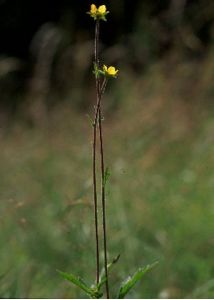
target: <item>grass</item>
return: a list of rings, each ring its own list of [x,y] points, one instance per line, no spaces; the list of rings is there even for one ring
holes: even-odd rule
[[[132,274],[138,266],[159,260],[159,264],[129,296],[135,298],[178,297],[182,298],[187,297],[210,298],[214,296],[213,269],[213,187],[214,183],[213,160],[213,138],[214,120],[208,99],[212,91],[201,88],[202,92],[193,100],[186,99],[185,80],[182,84],[183,90],[179,89],[179,76],[183,78],[184,67],[180,66],[173,78],[168,79],[161,70],[161,65],[156,65],[146,77],[134,79],[121,76],[119,89],[107,95],[106,108],[113,111],[113,118],[106,117],[105,124],[106,146],[106,162],[111,171],[110,184],[107,188],[108,195],[107,200],[110,258],[120,253],[121,259],[111,277],[111,285],[118,281],[122,281],[128,273]],[[92,274],[88,281],[94,280],[94,244],[91,239],[94,235],[93,222],[91,162],[91,130],[86,115],[72,112],[70,108],[64,106],[56,109],[50,117],[48,128],[26,128],[21,122],[17,122],[11,129],[1,134],[0,161],[1,186],[0,191],[0,258],[1,262],[0,275],[0,297],[6,298],[75,298],[84,296],[75,287],[63,281],[57,273],[56,268],[81,275]],[[194,82],[188,81],[189,90],[193,92]]]

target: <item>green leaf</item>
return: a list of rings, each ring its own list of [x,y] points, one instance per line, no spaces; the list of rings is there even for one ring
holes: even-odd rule
[[[139,268],[137,272],[132,276],[129,276],[126,280],[122,282],[119,292],[118,298],[120,299],[124,299],[124,298],[127,294],[139,280],[141,280],[143,276],[155,266],[156,266],[158,262],[156,262],[154,263],[146,266],[142,268]]]
[[[97,62],[94,62],[93,67],[94,67],[93,72],[96,78],[98,78],[99,74],[99,69],[96,63]]]
[[[103,70],[99,69],[99,67],[95,61],[93,65],[94,69],[93,67],[93,73],[95,76],[95,78],[100,78],[101,74],[103,76],[105,76],[105,72]]]
[[[99,78],[100,74],[100,71],[97,64],[96,63],[95,61],[94,64],[94,68],[93,72],[95,76],[95,78]]]
[[[58,270],[56,271],[65,279],[71,282],[75,285],[82,289],[85,293],[91,297],[95,296],[94,295],[94,290],[87,286],[83,280],[79,277],[74,276],[76,275],[66,273]]]
[[[105,272],[105,268],[103,268],[101,272],[99,282],[97,286],[98,291],[99,291],[101,287],[105,284],[106,280]],[[113,259],[111,263],[109,263],[107,267],[108,271],[109,272],[110,272],[112,268],[118,261],[120,257],[120,254],[118,255]]]

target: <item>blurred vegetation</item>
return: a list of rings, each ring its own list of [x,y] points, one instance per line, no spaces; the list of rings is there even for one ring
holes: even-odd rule
[[[184,1],[134,1],[106,1],[111,11],[108,26],[101,27],[105,61],[120,67],[119,79],[110,83],[105,100],[106,159],[111,172],[108,194],[109,256],[113,257],[121,252],[121,259],[112,275],[112,285],[124,279],[125,274],[134,272],[137,266],[159,260],[159,266],[149,274],[130,297],[149,298],[212,298],[214,294],[213,232],[214,140],[214,103],[214,72],[213,29],[214,9],[212,0]],[[56,268],[87,277],[89,282],[94,279],[94,261],[91,162],[91,127],[86,115],[92,112],[94,100],[94,84],[91,68],[93,41],[93,26],[85,13],[89,5],[88,1],[73,3],[69,1],[20,1],[0,0],[0,36],[1,40],[0,57],[0,175],[0,250],[0,298],[74,298],[83,296],[76,288],[63,281],[57,273]]]

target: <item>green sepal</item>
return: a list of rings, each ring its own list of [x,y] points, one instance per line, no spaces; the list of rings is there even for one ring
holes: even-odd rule
[[[109,15],[109,11],[106,11],[105,14],[99,15],[101,14],[94,14],[94,15],[90,13],[92,12],[87,12],[85,13],[90,15],[90,17],[91,17],[95,20],[93,21],[100,20],[107,21],[106,16],[108,13]]]
[[[100,20],[102,20],[106,22],[107,20],[105,16],[105,15],[101,16],[100,15]]]
[[[107,21],[106,16],[108,13],[109,15],[109,11],[105,11],[107,12],[103,15],[99,16],[99,19],[105,21],[106,22]]]

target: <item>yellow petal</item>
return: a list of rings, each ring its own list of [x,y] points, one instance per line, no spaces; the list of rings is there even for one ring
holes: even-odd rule
[[[108,68],[108,74],[113,76],[117,74],[118,70],[116,71],[115,67],[111,66]]]
[[[90,14],[91,13],[92,14],[96,14],[97,10],[97,8],[95,4],[91,4]]]
[[[98,12],[101,14],[105,14],[106,12],[106,6],[105,5],[101,5],[100,7],[99,5]]]

